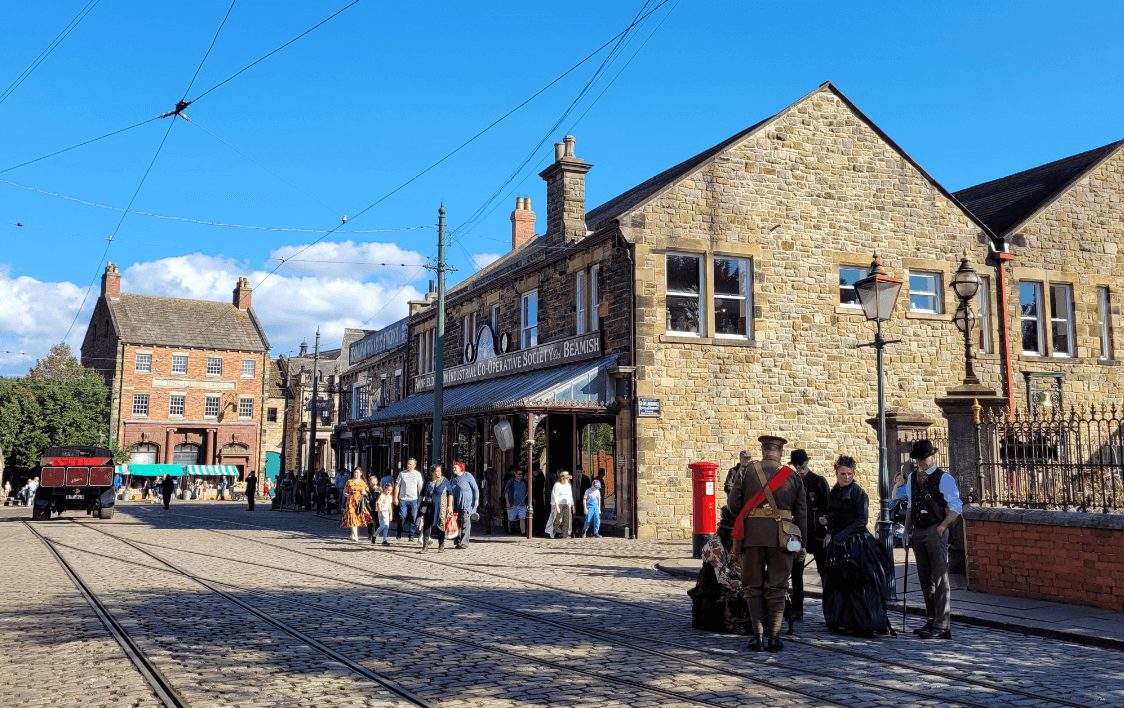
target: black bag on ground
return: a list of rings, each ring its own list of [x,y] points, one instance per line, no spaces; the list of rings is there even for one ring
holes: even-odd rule
[[[700,630],[714,632],[726,632],[725,609],[722,586],[718,582],[714,569],[708,564],[704,564],[698,575],[696,586],[686,593],[692,598],[692,627]]]

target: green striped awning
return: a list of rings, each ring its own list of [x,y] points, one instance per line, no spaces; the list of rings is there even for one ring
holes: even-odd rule
[[[117,466],[117,472],[123,475],[144,476],[162,476],[167,475],[177,477],[184,474],[182,465],[170,464],[126,464]]]
[[[238,470],[236,466],[228,465],[184,465],[185,474],[189,475],[212,476],[238,476]]]

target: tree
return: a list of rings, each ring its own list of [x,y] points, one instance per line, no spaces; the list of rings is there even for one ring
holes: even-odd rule
[[[81,366],[69,347],[66,343],[60,343],[53,346],[44,360],[37,360],[36,364],[28,371],[28,379],[67,379],[72,375],[74,368]]]

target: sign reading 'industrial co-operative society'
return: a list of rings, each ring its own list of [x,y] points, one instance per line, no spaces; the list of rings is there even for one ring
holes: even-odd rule
[[[561,365],[601,356],[601,337],[598,331],[541,345],[528,349],[445,369],[443,377],[443,386],[447,387]],[[419,393],[433,390],[435,385],[435,373],[414,377],[414,392]]]

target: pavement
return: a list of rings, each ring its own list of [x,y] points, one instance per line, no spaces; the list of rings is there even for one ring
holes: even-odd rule
[[[1085,645],[1124,650],[1124,611],[970,591],[965,575],[953,575],[950,579],[952,586],[952,620],[959,623],[1008,631],[1026,635],[1063,640]],[[702,562],[685,555],[658,561],[655,567],[673,576],[696,577]],[[925,616],[925,608],[911,554],[906,600],[906,612],[912,616]],[[822,583],[812,561],[804,570],[805,596],[822,600]],[[895,552],[898,598],[892,605],[899,617],[902,611],[901,594],[904,573],[905,551],[897,547]]]

